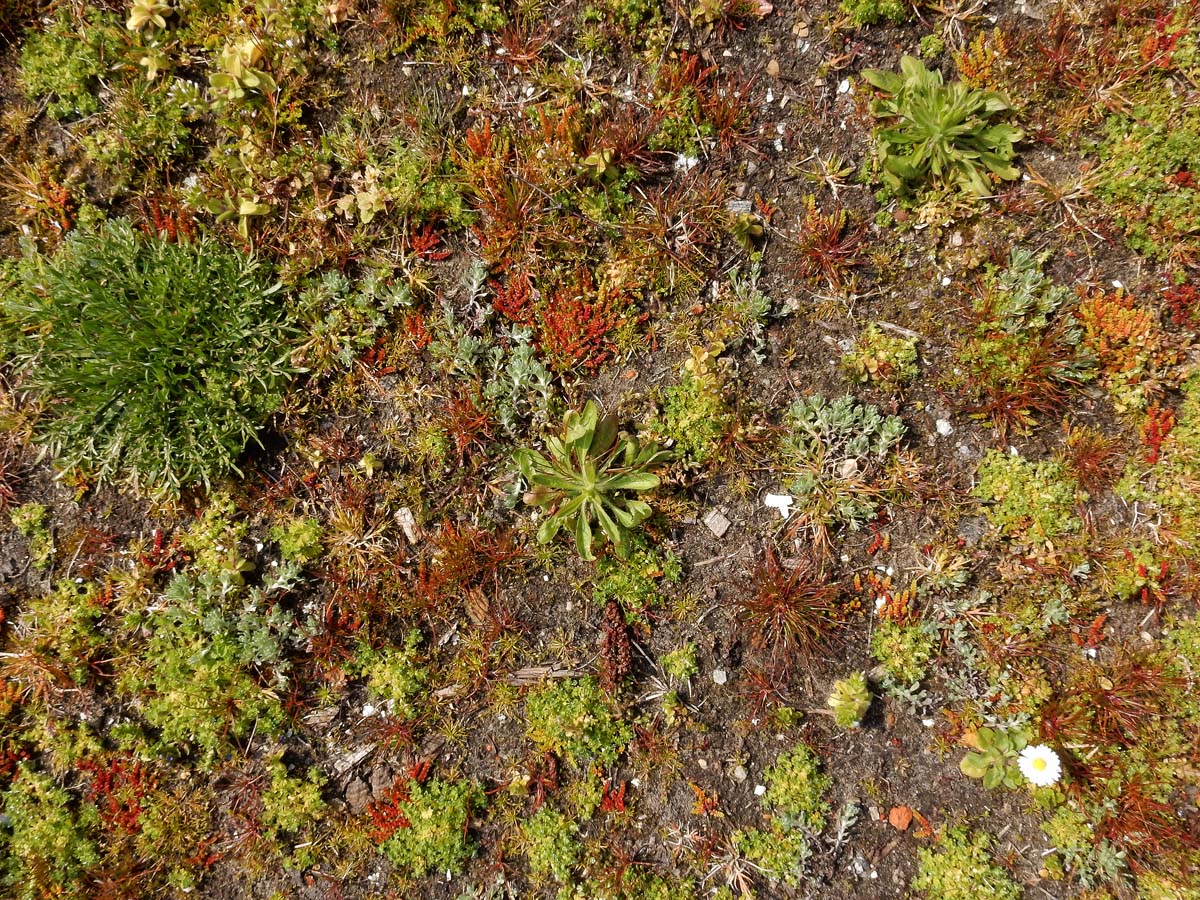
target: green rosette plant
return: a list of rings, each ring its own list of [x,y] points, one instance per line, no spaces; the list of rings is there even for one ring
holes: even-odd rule
[[[1001,94],[971,88],[960,82],[945,84],[941,72],[929,71],[919,59],[905,55],[901,60],[899,74],[872,69],[862,71],[863,78],[885,95],[872,101],[871,112],[876,118],[890,120],[890,124],[876,132],[877,155],[885,185],[901,194],[932,180],[981,197],[993,193],[989,174],[1003,180],[1015,180],[1020,173],[1012,164],[1015,143],[1024,137],[1022,129],[990,119],[1012,108]]]
[[[550,543],[564,528],[573,534],[581,557],[593,561],[593,543],[608,539],[619,557],[628,552],[624,536],[647,519],[652,511],[648,503],[631,495],[657,487],[660,478],[650,471],[671,457],[654,445],[641,445],[634,436],[619,431],[614,413],[602,415],[595,403],[589,400],[582,411],[571,410],[566,414],[562,436],[548,437],[545,454],[531,449],[518,450],[514,458],[529,488],[524,501],[550,513],[537,530],[538,542]]]

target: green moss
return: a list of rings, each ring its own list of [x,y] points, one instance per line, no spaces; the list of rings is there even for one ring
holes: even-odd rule
[[[641,619],[663,605],[662,584],[677,584],[682,576],[682,567],[678,558],[668,550],[659,551],[639,534],[633,533],[626,539],[629,549],[626,558],[622,559],[613,555],[602,556],[596,563],[596,580],[593,592],[593,600],[602,607],[611,599],[619,600],[627,616]]]
[[[769,830],[755,829],[735,832],[732,839],[734,847],[770,880],[798,887],[803,878],[805,866],[812,852],[807,839],[800,831],[785,828],[778,821],[773,821]]]
[[[17,646],[56,661],[75,684],[83,686],[95,673],[93,663],[107,639],[101,627],[106,612],[100,601],[100,589],[96,583],[61,580],[50,592],[31,599],[22,613],[23,629]]]
[[[426,693],[429,682],[429,672],[420,662],[421,655],[418,649],[423,641],[420,631],[413,630],[406,637],[403,647],[389,647],[377,650],[364,646],[358,652],[353,669],[366,675],[368,686],[372,694],[388,702],[392,715],[402,719],[413,719],[418,713],[417,700]]]
[[[631,729],[614,714],[605,695],[593,677],[566,679],[539,687],[532,691],[527,699],[527,714],[529,737],[542,749],[565,754],[576,760],[595,759],[608,764],[613,763],[632,737]]]
[[[276,758],[268,761],[267,766],[270,782],[262,794],[263,811],[260,818],[268,836],[276,842],[288,842],[290,846],[287,852],[288,865],[299,869],[316,863],[316,857],[309,847],[297,848],[297,844],[308,843],[314,826],[325,817],[327,808],[321,792],[326,781],[318,768],[312,766],[304,777],[292,777],[282,759]]]
[[[910,6],[901,0],[842,0],[840,7],[842,13],[848,15],[855,26],[871,25],[884,21],[896,23],[907,21],[912,14]]]
[[[813,832],[820,832],[825,826],[830,806],[824,797],[833,781],[820,771],[820,760],[812,749],[804,744],[798,744],[794,749],[779,756],[774,765],[766,770],[767,789],[761,799],[762,805],[784,820],[802,825]]]
[[[248,523],[240,517],[234,500],[228,492],[221,491],[211,495],[202,513],[180,537],[180,545],[191,557],[191,571],[219,578],[229,578],[241,585],[243,574],[252,570],[254,566],[241,555],[241,544],[248,532]]]
[[[887,333],[876,325],[869,325],[859,336],[853,349],[841,357],[842,368],[856,381],[862,383],[873,383],[887,389],[895,390],[917,375],[917,363],[916,338]]]
[[[725,397],[723,370],[717,357],[724,349],[724,344],[719,342],[706,348],[693,347],[682,372],[680,383],[666,389],[660,423],[651,430],[655,439],[669,446],[679,459],[699,465],[711,458],[718,448],[720,441],[732,425],[733,417]]]
[[[561,883],[570,882],[581,851],[575,824],[563,814],[548,807],[543,807],[526,821],[521,828],[527,861],[531,872],[538,877],[548,876]]]
[[[1082,524],[1075,512],[1075,503],[1087,500],[1087,495],[1080,490],[1064,464],[1057,461],[1034,462],[996,450],[989,450],[977,473],[977,482],[972,495],[987,502],[984,512],[989,521],[1006,537],[1032,543],[1050,542],[1065,535],[1077,532]]]
[[[853,728],[858,726],[871,705],[871,695],[864,673],[856,672],[846,678],[836,682],[826,704],[833,710],[836,723],[843,728]]]
[[[62,8],[43,31],[30,33],[22,49],[20,57],[20,80],[28,96],[35,100],[48,99],[47,111],[57,119],[87,116],[99,112],[100,104],[96,95],[100,79],[106,73],[106,60],[123,39],[123,32],[115,15],[98,9],[85,7],[84,18],[77,24],[68,8]]]
[[[872,656],[882,665],[893,682],[904,687],[917,684],[926,677],[928,664],[935,654],[937,643],[937,632],[925,623],[901,625],[889,619],[877,623],[872,633],[870,647]]]
[[[475,853],[475,845],[468,833],[468,826],[472,812],[485,806],[485,793],[473,781],[447,782],[435,778],[426,784],[410,783],[408,799],[399,802],[404,817],[411,825],[399,829],[382,844],[381,851],[400,870],[417,878],[431,872],[460,872],[464,864]]]
[[[1155,86],[1146,91],[1128,115],[1112,115],[1105,121],[1105,133],[1098,149],[1103,165],[1096,191],[1116,212],[1117,224],[1123,228],[1129,247],[1153,259],[1166,260],[1178,254],[1183,258],[1193,257],[1200,248],[1200,190],[1194,177],[1177,178],[1183,172],[1195,176],[1196,160],[1200,158],[1200,112],[1193,104],[1179,103],[1169,90]]]
[[[10,513],[10,521],[20,534],[27,538],[30,560],[35,569],[45,569],[53,560],[55,549],[53,537],[48,522],[48,508],[43,504],[31,502],[13,509]]]
[[[937,848],[918,848],[918,872],[910,887],[928,900],[978,900],[983,897],[993,900],[1018,900],[1023,894],[1022,888],[1001,868],[991,863],[991,837],[983,832],[969,832],[963,828],[948,828],[942,833]]]
[[[25,763],[21,763],[11,786],[0,797],[4,818],[0,826],[0,883],[12,889],[11,897],[21,900],[39,900],[46,897],[80,900],[88,896],[83,879],[88,870],[99,863],[100,855],[94,836],[99,824],[99,816],[95,807],[89,804],[74,805],[69,794],[57,786],[51,777],[37,771]]]
[[[278,544],[281,557],[286,561],[306,565],[321,557],[324,532],[319,522],[312,518],[297,518],[271,528],[270,537]]]
[[[681,647],[664,655],[660,661],[663,670],[667,676],[678,682],[683,682],[695,675],[698,671],[696,656],[697,648],[695,642],[689,642]]]
[[[243,590],[228,576],[179,574],[171,581],[158,607],[128,623],[132,629],[143,623],[152,633],[139,665],[124,670],[119,683],[125,694],[142,698],[144,719],[159,731],[161,746],[170,752],[194,751],[203,765],[211,764],[237,741],[253,732],[274,734],[285,719],[276,689],[285,685],[286,660],[295,634],[292,614],[274,605],[271,598],[292,588],[297,572],[293,569],[281,569],[275,580],[253,590]]]
[[[1122,498],[1131,503],[1136,501],[1158,511],[1171,526],[1170,533],[1175,544],[1182,548],[1191,548],[1200,543],[1200,491],[1195,490],[1200,481],[1200,376],[1194,374],[1183,386],[1184,397],[1177,414],[1177,424],[1162,445],[1162,456],[1157,464],[1144,469],[1132,464],[1115,490]]]

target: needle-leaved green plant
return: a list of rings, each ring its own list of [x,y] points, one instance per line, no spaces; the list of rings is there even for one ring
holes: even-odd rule
[[[17,355],[26,370],[26,382],[45,403],[37,435],[63,467],[76,468],[99,482],[127,481],[153,490],[173,492],[196,483],[207,485],[237,469],[237,459],[268,415],[276,409],[293,372],[288,345],[293,332],[273,296],[279,289],[266,262],[222,246],[212,238],[175,243],[136,232],[127,220],[113,220],[95,229],[72,232],[51,257],[28,245],[18,269],[19,285],[2,301],[8,324],[16,328]]]

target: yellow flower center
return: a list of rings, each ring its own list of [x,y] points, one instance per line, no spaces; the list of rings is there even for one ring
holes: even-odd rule
[[[1043,758],[1039,757],[1032,760],[1032,766],[1036,771],[1041,771],[1047,768],[1047,761]]]

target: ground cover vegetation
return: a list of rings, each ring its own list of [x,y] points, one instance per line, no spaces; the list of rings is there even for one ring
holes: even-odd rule
[[[0,3],[0,895],[24,898],[377,898],[613,900],[828,898],[1191,900],[1200,896],[1200,627],[1196,615],[1200,506],[1200,6],[1193,0],[1015,2],[539,0],[9,0]]]

